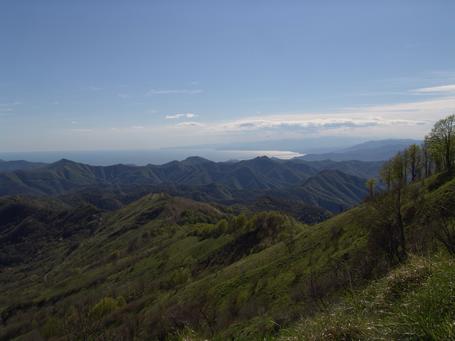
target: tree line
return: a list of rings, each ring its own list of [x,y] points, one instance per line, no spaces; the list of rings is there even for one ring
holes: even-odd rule
[[[451,115],[436,122],[431,131],[425,138],[421,145],[413,144],[404,150],[398,153],[391,159],[385,163],[380,171],[380,180],[385,188],[385,193],[375,194],[376,183],[374,179],[368,180],[367,185],[369,192],[369,200],[372,206],[378,214],[375,217],[377,226],[371,230],[370,239],[374,245],[385,251],[390,258],[390,262],[403,261],[407,255],[405,228],[402,215],[402,203],[407,184],[419,181],[438,173],[452,174],[455,168],[455,115]]]
[[[380,177],[386,188],[389,191],[393,189],[430,176],[435,173],[446,172],[451,172],[454,170],[455,152],[455,115],[451,115],[436,122],[430,133],[425,137],[424,141],[421,145],[413,144],[403,151],[398,153],[382,167]]]

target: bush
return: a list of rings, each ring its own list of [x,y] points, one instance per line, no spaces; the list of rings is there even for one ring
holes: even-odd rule
[[[95,305],[94,305],[89,314],[91,318],[98,319],[100,319],[111,313],[116,310],[124,306],[126,303],[123,297],[116,298],[106,297],[102,299]]]

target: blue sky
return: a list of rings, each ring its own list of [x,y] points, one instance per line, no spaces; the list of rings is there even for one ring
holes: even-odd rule
[[[455,2],[450,0],[374,1],[263,1],[196,1],[138,1],[55,0],[30,1],[4,0],[0,2],[0,151],[136,149],[143,149],[209,143],[224,143],[284,139],[301,139],[326,136],[378,138],[401,137],[421,138],[436,120],[455,111]]]

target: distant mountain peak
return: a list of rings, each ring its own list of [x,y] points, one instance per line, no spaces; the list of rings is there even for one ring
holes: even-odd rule
[[[79,165],[81,164],[74,161],[67,159],[63,158],[49,165],[50,168],[61,167],[66,166],[70,166]]]
[[[77,162],[64,158],[63,158],[59,160],[54,163],[55,164],[62,164],[69,163],[73,164]]]
[[[258,156],[250,160],[244,160],[247,161],[251,161],[255,162],[253,161],[266,162],[275,162],[272,159],[267,156],[263,155],[264,156]]]
[[[208,163],[213,162],[209,160],[198,156],[191,156],[189,157],[188,157],[181,162],[188,163],[194,164],[201,163]]]

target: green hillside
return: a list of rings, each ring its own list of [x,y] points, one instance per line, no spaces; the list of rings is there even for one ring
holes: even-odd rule
[[[116,165],[104,167],[87,165],[65,160],[35,169],[0,173],[0,196],[17,195],[58,196],[64,201],[73,205],[87,203],[102,209],[113,210],[135,200],[148,193],[164,192],[174,196],[180,196],[203,202],[214,202],[225,205],[243,205],[255,209],[260,206],[264,211],[276,209],[288,213],[306,223],[318,222],[332,213],[337,213],[355,205],[365,198],[367,191],[365,185],[366,179],[358,176],[378,176],[380,163],[344,162],[318,162],[313,164],[299,160],[282,161],[264,157],[233,163],[214,162],[200,158],[192,157],[180,162],[175,161],[161,166],[148,165],[143,167],[122,165]],[[264,197],[272,198],[272,201],[263,201]],[[283,202],[293,201],[292,206]]]
[[[314,164],[295,159],[286,161],[260,157],[254,159],[236,162],[214,162],[196,157],[192,157],[182,161],[175,161],[159,166],[154,165],[140,166],[123,165],[101,166],[92,166],[63,159],[50,165],[28,169],[9,172],[0,172],[0,195],[32,194],[37,195],[59,195],[91,186],[109,185],[114,186],[148,186],[167,185],[200,187],[214,184],[223,186],[229,191],[255,191],[278,190],[300,185],[307,180],[325,170],[340,170],[347,174],[364,179],[378,175],[381,163],[376,162],[318,162]]]
[[[48,231],[33,250],[27,249],[28,258],[11,260],[0,274],[0,305],[2,320],[2,339],[33,333],[57,338],[63,336],[78,339],[100,339],[123,335],[144,339],[163,339],[192,334],[194,338],[247,339],[300,333],[301,324],[311,323],[316,336],[326,317],[321,315],[292,328],[293,323],[303,316],[311,316],[327,309],[342,296],[365,286],[372,280],[379,279],[378,286],[388,286],[388,279],[380,280],[395,265],[388,261],[386,252],[373,247],[375,202],[368,202],[317,225],[306,226],[280,213],[258,213],[237,216],[229,209],[162,194],[146,196],[122,208],[109,212],[100,212],[95,209],[83,221],[77,213],[88,208],[40,204],[36,202],[15,203],[16,207],[35,206],[37,211],[45,210],[45,214],[36,214],[34,226],[45,223],[48,216],[59,217],[57,229]],[[445,250],[435,238],[428,238],[439,231],[428,228],[423,222],[442,216],[438,208],[444,208],[444,219],[452,219],[455,194],[455,180],[441,175],[407,186],[403,211],[409,242],[409,251],[430,256],[438,250]],[[20,238],[11,238],[11,231],[28,224],[30,214],[16,215],[16,221],[2,219],[2,253],[7,248],[24,251],[29,234],[16,233]],[[422,261],[411,256],[409,268]],[[416,287],[415,295],[425,294],[425,288]],[[451,263],[446,256],[440,256],[442,265]],[[406,263],[395,272],[408,271]],[[403,303],[414,298],[403,295]]]
[[[454,259],[439,255],[430,257],[413,256],[405,263],[393,270],[385,277],[373,282],[364,289],[348,291],[340,302],[313,317],[304,319],[293,326],[280,332],[278,340],[400,340],[404,339],[421,340],[453,340],[455,336],[455,329],[453,322],[455,315],[455,264]]]

